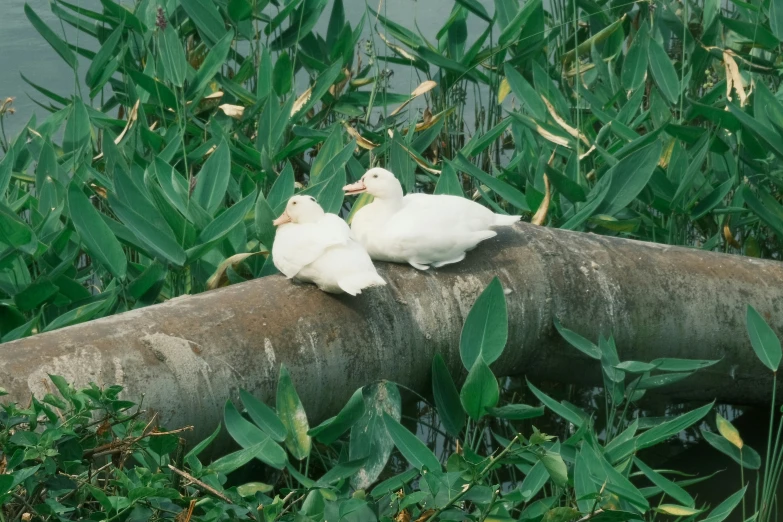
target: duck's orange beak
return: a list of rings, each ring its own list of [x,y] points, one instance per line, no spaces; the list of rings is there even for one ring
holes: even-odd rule
[[[290,223],[291,219],[287,212],[284,212],[283,214],[273,221],[273,225],[275,226],[279,226],[283,224]]]
[[[362,179],[358,181],[358,182],[344,186],[343,189],[347,195],[355,195],[366,192],[366,187]]]

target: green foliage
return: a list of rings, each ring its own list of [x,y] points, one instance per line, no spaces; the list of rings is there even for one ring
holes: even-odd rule
[[[277,2],[170,0],[161,6],[145,0],[128,7],[105,0],[95,10],[59,0],[51,5],[55,17],[95,43],[96,53],[70,43],[57,25],[47,24],[29,4],[23,8],[32,27],[77,74],[81,61],[89,93],[64,94],[26,79],[49,114],[42,122],[33,117],[17,137],[0,136],[0,298],[10,318],[0,322],[0,341],[71,324],[68,314],[103,316],[275,272],[266,258],[275,238],[271,220],[296,189],[312,195],[329,211],[350,217],[353,201],[343,201],[341,187],[377,163],[392,168],[407,190],[475,197],[498,212],[531,214],[543,206],[548,179],[551,191],[543,220],[548,226],[767,257],[781,255],[783,166],[779,69],[775,65],[783,24],[781,1],[774,0],[760,10],[735,3],[727,11],[711,0],[682,9],[679,3],[637,4],[607,9],[591,3],[494,1],[494,13],[485,2],[456,0],[433,41],[371,10],[356,26],[346,20],[344,2],[301,0],[276,6]],[[391,90],[386,67],[403,68],[424,80],[414,97]],[[488,364],[494,360],[492,338],[464,353],[468,370],[480,351]],[[467,38],[467,19],[487,28],[474,39]],[[314,31],[319,19],[329,17],[325,36]],[[0,121],[10,115],[8,102],[2,102]],[[372,30],[373,39],[357,45]]]

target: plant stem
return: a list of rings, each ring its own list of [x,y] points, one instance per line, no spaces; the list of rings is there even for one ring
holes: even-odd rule
[[[772,442],[772,434],[774,423],[774,416],[776,396],[776,387],[777,372],[773,372],[773,382],[772,399],[770,409],[770,419],[768,431],[767,451],[765,457],[765,461],[763,478],[762,497],[762,502],[759,520],[764,521],[768,513],[768,498],[770,494],[769,488],[770,472],[769,465]]]

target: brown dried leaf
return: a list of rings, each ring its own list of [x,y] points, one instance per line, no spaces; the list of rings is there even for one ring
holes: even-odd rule
[[[416,58],[403,48],[394,44],[390,43],[383,33],[379,32],[378,35],[383,40],[386,45],[396,53],[405,58],[412,61],[416,61]]]
[[[733,57],[734,53],[730,50],[724,50],[723,57],[726,71],[727,93],[727,100],[731,101],[731,90],[734,89],[740,99],[740,106],[744,107],[747,102],[747,95],[744,88],[743,80],[736,62]]]
[[[425,522],[431,518],[435,513],[436,511],[433,509],[428,509],[423,512],[419,518],[417,518],[415,522]]]
[[[728,217],[725,223],[723,228],[723,232],[724,238],[728,244],[734,248],[739,249],[741,248],[741,245],[737,242],[732,233],[730,227],[730,217]]]
[[[436,87],[437,83],[431,80],[428,80],[421,83],[411,94],[411,98],[403,103],[389,115],[393,116],[397,114],[413,100],[417,97],[422,95],[430,91]]]
[[[411,518],[410,512],[407,510],[403,510],[394,518],[395,522],[410,522]]]
[[[569,141],[565,138],[555,135],[543,128],[538,125],[536,125],[535,131],[544,138],[551,142],[565,147],[571,149]]]
[[[207,280],[207,289],[211,290],[228,285],[228,279],[225,273],[230,265],[233,268],[246,259],[251,256],[260,254],[266,256],[268,255],[268,251],[260,251],[260,252],[236,254],[228,258],[221,263],[214,274]]]
[[[499,86],[498,93],[498,104],[502,104],[504,100],[511,91],[510,83],[505,77],[501,82]]]

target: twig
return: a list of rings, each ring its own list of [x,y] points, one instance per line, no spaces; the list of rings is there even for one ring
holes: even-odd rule
[[[274,520],[277,521],[298,502],[305,498],[305,494],[299,497],[299,498],[295,500],[281,511]],[[283,498],[283,504],[296,492],[292,491]]]
[[[589,514],[588,514],[581,518],[576,521],[578,522],[584,522],[601,513],[605,510],[599,508],[593,512]]]
[[[168,467],[170,470],[184,478],[203,489],[209,493],[230,504],[234,503],[227,497],[210,486],[194,477],[186,472],[179,469],[169,464]]]

